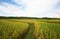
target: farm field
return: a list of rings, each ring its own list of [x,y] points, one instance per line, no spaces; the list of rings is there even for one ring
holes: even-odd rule
[[[53,19],[54,20],[48,19],[0,19],[0,39],[60,39],[60,20],[56,19],[57,20]]]

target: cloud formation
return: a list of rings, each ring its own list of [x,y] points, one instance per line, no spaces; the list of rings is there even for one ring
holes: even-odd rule
[[[20,5],[23,5],[21,6],[16,6],[6,3],[2,3],[7,6],[9,7],[7,7],[0,5],[0,11],[1,11],[7,14],[8,17],[9,15],[12,16],[23,16],[36,17],[60,17],[59,14],[60,16],[60,7],[59,9],[60,5],[59,7],[60,3],[59,0],[13,0],[14,2]],[[0,15],[2,14],[3,15],[1,12]]]

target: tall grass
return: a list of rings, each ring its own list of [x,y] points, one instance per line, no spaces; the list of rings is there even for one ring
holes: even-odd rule
[[[0,20],[0,39],[17,39],[19,35],[21,38],[21,36],[26,29],[28,28],[28,24],[25,23],[15,22],[10,21],[6,20]]]
[[[35,29],[38,29],[37,34],[36,32],[37,36],[36,35],[37,38],[35,39],[60,39],[60,24],[48,23],[44,22],[46,23],[43,22],[42,22],[38,23],[38,25],[39,29],[37,28]]]

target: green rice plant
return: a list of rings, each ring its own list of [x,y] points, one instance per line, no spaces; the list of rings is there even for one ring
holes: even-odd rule
[[[19,38],[17,37],[22,35],[20,34],[23,34],[24,31],[28,28],[28,24],[26,23],[14,22],[6,20],[0,20],[0,38],[3,39],[13,39],[11,38],[15,39]]]
[[[40,29],[39,28],[37,35],[38,33],[39,38],[38,36],[38,39],[60,39],[60,24],[47,23],[45,22],[46,23],[42,22],[41,22],[37,25],[39,25]]]

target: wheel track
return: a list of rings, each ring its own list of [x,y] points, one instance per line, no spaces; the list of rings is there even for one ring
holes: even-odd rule
[[[20,38],[20,36],[16,38],[19,39],[34,39],[34,35],[35,27],[34,23],[21,21],[21,22],[26,23],[27,23],[29,27],[27,27],[29,28],[25,30],[21,36]]]

